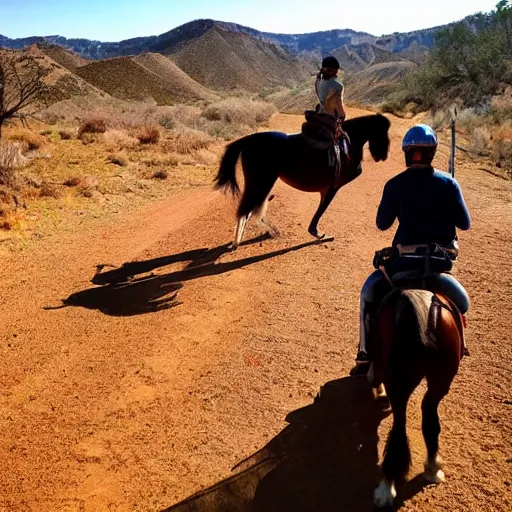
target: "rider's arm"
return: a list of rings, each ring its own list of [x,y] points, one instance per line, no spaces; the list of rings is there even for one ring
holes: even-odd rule
[[[344,87],[342,87],[340,92],[338,101],[339,105],[338,111],[339,117],[342,121],[344,121],[346,117],[346,113],[344,105]]]
[[[452,181],[453,187],[454,200],[453,205],[453,211],[454,223],[456,227],[462,230],[468,230],[470,227],[470,216],[460,188],[457,182],[454,180]]]
[[[378,208],[376,221],[377,227],[381,230],[387,230],[392,226],[397,216],[394,188],[392,183],[389,182],[385,185],[381,201]]]

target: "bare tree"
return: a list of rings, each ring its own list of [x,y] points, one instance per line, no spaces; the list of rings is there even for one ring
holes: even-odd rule
[[[2,125],[8,119],[17,118],[25,123],[27,119],[33,116],[40,106],[44,104],[47,88],[42,80],[50,71],[40,66],[35,57],[23,52],[0,51],[0,140],[2,135]]]

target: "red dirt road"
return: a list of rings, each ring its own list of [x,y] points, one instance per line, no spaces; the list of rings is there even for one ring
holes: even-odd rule
[[[116,219],[91,220],[76,227],[74,232],[54,236],[21,253],[1,255],[0,402],[1,441],[0,511],[161,511],[206,488],[203,494],[171,510],[346,511],[371,511],[371,492],[377,479],[377,460],[392,418],[382,419],[369,397],[364,380],[346,378],[354,356],[357,339],[359,289],[371,267],[373,252],[391,241],[392,232],[379,233],[373,223],[384,182],[403,168],[400,141],[410,121],[392,119],[392,151],[386,163],[374,164],[368,155],[362,176],[341,190],[319,226],[336,240],[313,245],[306,229],[319,199],[279,184],[268,214],[282,232],[281,238],[242,246],[234,253],[224,253],[221,246],[232,238],[233,203],[208,187],[185,191],[152,206]],[[441,449],[448,481],[424,489],[419,478],[424,456],[419,410],[420,393],[416,393],[409,407],[409,432],[413,455],[412,482],[403,489],[401,511],[510,511],[512,476],[511,308],[512,274],[509,258],[512,241],[512,184],[482,171],[459,155],[456,172],[473,218],[472,230],[460,234],[461,256],[455,272],[468,289],[472,300],[466,339],[471,351],[441,408]],[[97,264],[121,265],[134,260],[147,263],[138,272],[153,268],[153,277],[117,286],[96,286],[90,283]],[[274,116],[272,128],[295,132],[303,120],[296,116]],[[234,465],[271,443],[265,450],[246,462],[239,477],[224,482]],[[447,145],[442,146],[437,164],[446,168]],[[320,388],[331,380],[316,403],[311,406]],[[245,239],[261,234],[251,226]],[[255,465],[270,454],[275,459]]]

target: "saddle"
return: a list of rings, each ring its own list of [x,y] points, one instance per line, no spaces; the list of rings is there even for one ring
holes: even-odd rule
[[[314,148],[328,151],[328,165],[335,168],[336,182],[340,183],[341,177],[342,158],[347,164],[349,160],[349,155],[348,136],[344,135],[340,121],[337,117],[325,112],[319,112],[319,106],[314,110],[305,110],[305,117],[306,121],[302,124],[301,132],[303,137],[308,144]],[[340,142],[344,148],[343,155],[340,147]]]
[[[305,110],[305,117],[306,121],[302,124],[301,132],[307,142],[314,147],[320,149],[327,149],[331,147],[335,144],[337,131],[337,119],[333,115],[323,112],[319,112],[317,108],[316,110]]]
[[[435,244],[423,244],[408,246],[397,244],[396,248],[386,248],[376,252],[374,259],[374,266],[382,271],[391,283],[393,287],[403,289],[422,289],[429,290],[434,294],[428,320],[435,329],[442,308],[450,311],[457,325],[462,342],[462,355],[469,355],[464,338],[465,318],[460,312],[456,304],[436,290],[432,283],[432,274],[448,272],[452,269],[454,260],[458,257],[458,246],[455,240],[450,246],[446,247]],[[406,259],[412,263],[412,269],[394,273],[390,279],[385,269],[397,257]]]

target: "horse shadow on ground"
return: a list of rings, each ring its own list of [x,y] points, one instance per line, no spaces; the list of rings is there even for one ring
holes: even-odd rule
[[[62,301],[62,305],[55,307],[46,307],[47,310],[59,309],[70,306],[81,307],[98,310],[109,316],[130,316],[155,312],[175,307],[181,304],[178,298],[178,294],[184,282],[204,277],[222,274],[314,245],[325,243],[334,240],[331,238],[311,241],[263,254],[223,263],[218,261],[221,256],[232,251],[230,243],[211,248],[201,248],[183,252],[173,255],[142,261],[129,262],[113,270],[101,272],[105,265],[98,265],[98,271],[90,281],[99,286],[74,293]],[[183,269],[160,275],[137,276],[171,264],[189,261]],[[267,234],[242,242],[241,246],[258,243],[269,238]]]
[[[381,402],[375,401],[370,387],[365,377],[347,377],[324,384],[312,404],[287,414],[286,420],[289,424],[263,448],[234,467],[235,474],[167,509],[162,512],[321,512],[330,511],[363,512],[373,510],[373,492],[378,480],[378,425],[390,413]]]

